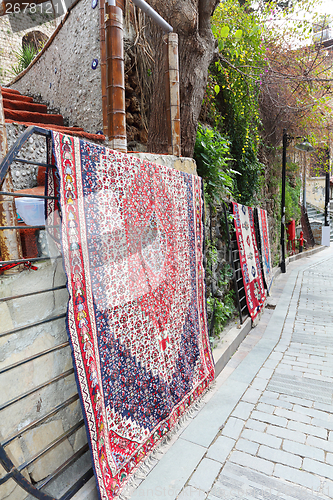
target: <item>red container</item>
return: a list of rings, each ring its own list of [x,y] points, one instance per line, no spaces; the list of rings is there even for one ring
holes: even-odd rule
[[[292,220],[287,223],[288,240],[290,241],[294,241],[296,238],[296,231],[295,220]]]

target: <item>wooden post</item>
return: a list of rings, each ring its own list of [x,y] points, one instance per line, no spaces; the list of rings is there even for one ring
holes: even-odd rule
[[[166,76],[165,81],[166,85],[167,117],[168,133],[169,153],[177,156],[181,156],[181,139],[180,116],[180,101],[179,78],[178,38],[177,32],[164,35],[164,46],[166,62]]]
[[[20,237],[18,230],[0,230],[0,243],[1,257],[2,261],[14,260],[23,258]],[[17,218],[14,199],[12,196],[0,196],[0,226],[17,226]],[[7,134],[5,123],[2,95],[0,86],[0,161],[4,158],[8,151]],[[12,176],[9,169],[1,186],[1,191],[13,192]],[[5,273],[17,272],[20,269],[17,267],[12,270]]]
[[[106,48],[106,64],[107,108],[108,130],[107,136],[112,149],[127,152],[126,116],[125,103],[125,88],[124,65],[123,28],[123,13],[120,7],[106,4],[105,14]]]

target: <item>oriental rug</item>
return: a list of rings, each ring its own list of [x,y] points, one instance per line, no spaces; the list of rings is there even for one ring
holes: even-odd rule
[[[249,312],[253,321],[263,307],[266,297],[260,263],[259,255],[257,247],[254,224],[253,212],[252,208],[232,202],[233,208],[234,222],[239,253],[240,263],[243,279],[246,299]]]
[[[113,499],[119,495],[123,487],[156,446],[206,389],[215,376],[207,330],[203,257],[203,203],[201,179],[195,176],[157,165],[71,137],[53,132],[53,145],[59,178],[62,225],[62,249],[68,284],[69,298],[67,324],[77,380],[99,494],[102,499]],[[50,173],[49,194],[55,190],[55,178]]]
[[[271,257],[269,235],[269,230],[268,223],[267,214],[266,210],[261,209],[257,207],[257,212],[261,245],[261,257],[263,276],[266,286],[268,294],[269,293],[273,281],[273,277]]]

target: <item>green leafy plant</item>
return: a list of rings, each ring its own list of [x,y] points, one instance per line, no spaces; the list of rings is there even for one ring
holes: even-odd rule
[[[36,56],[37,52],[33,45],[25,45],[27,46],[21,48],[17,51],[13,51],[16,57],[18,62],[16,66],[12,66],[11,72],[16,75],[17,75],[27,68],[34,58]]]
[[[194,155],[197,165],[198,174],[204,179],[205,185],[205,191],[208,197],[209,202],[220,201],[225,197],[232,195],[234,186],[233,174],[238,173],[228,167],[228,162],[231,160],[230,155],[230,142],[218,132],[218,130],[203,126],[199,123],[198,127],[196,141],[194,151]]]
[[[207,300],[208,306],[211,311],[214,311],[214,334],[218,337],[229,320],[235,315],[236,311],[234,294],[234,290],[229,290],[222,299],[210,297]]]

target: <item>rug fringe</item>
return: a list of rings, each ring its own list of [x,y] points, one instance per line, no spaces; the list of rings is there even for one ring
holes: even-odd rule
[[[208,388],[204,391],[199,400],[195,402],[173,427],[168,433],[148,456],[132,476],[128,480],[126,484],[122,489],[120,494],[115,498],[118,500],[128,500],[135,490],[148,475],[162,458],[166,452],[172,440],[174,440],[175,436],[188,421],[193,418],[201,410],[205,403],[204,399],[206,395],[215,389],[216,383],[214,380]]]

